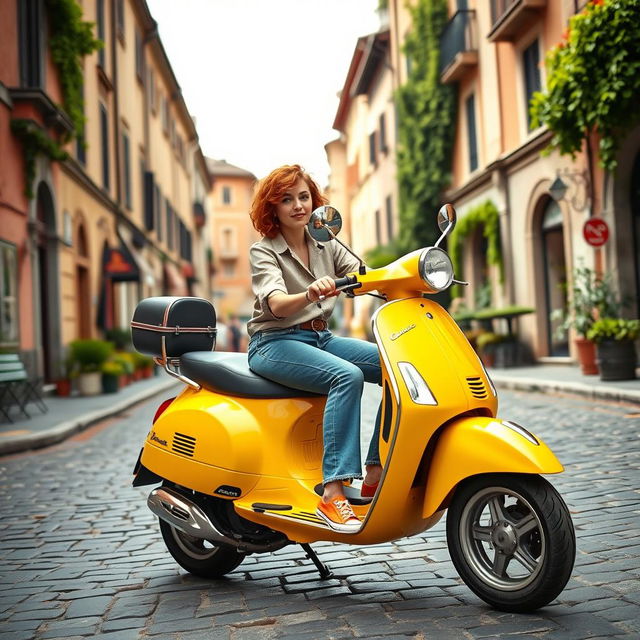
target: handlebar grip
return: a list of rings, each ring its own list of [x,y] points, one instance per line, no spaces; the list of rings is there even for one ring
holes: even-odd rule
[[[344,277],[335,279],[335,283],[336,289],[344,288],[357,283],[357,276],[346,276]]]

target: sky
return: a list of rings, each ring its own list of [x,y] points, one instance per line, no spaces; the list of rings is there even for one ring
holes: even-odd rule
[[[378,30],[377,0],[179,0],[146,0],[158,25],[160,36],[190,112],[195,119],[201,147],[206,156],[225,160],[250,171],[260,178],[282,164],[301,163],[322,186],[326,186],[329,172],[324,145],[340,135],[332,127],[338,104],[337,94],[342,88],[358,37]]]

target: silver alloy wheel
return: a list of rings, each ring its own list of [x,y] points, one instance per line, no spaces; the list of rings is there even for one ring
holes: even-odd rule
[[[201,538],[197,538],[189,535],[171,526],[170,528],[173,538],[183,553],[195,560],[203,561],[210,558],[216,554],[220,548]]]
[[[546,548],[545,534],[539,516],[528,501],[515,491],[496,486],[484,488],[473,495],[464,507],[459,523],[459,535],[461,548],[469,566],[478,577],[491,587],[503,591],[514,591],[524,588],[532,582],[541,570]]]

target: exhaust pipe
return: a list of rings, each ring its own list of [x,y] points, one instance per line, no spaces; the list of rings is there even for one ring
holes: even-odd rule
[[[169,488],[164,487],[155,489],[148,495],[147,506],[156,516],[182,532],[193,537],[205,539],[214,544],[232,547],[242,552],[261,552],[277,550],[289,544],[288,540],[259,544],[236,540],[225,535],[218,530],[211,520],[199,506],[176,491]]]

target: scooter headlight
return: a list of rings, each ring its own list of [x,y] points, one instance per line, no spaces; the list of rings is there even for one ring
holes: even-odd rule
[[[419,263],[419,272],[422,279],[429,288],[436,291],[442,291],[449,287],[453,279],[453,267],[450,259],[447,253],[442,249],[435,247],[431,247],[424,250],[420,256]]]

